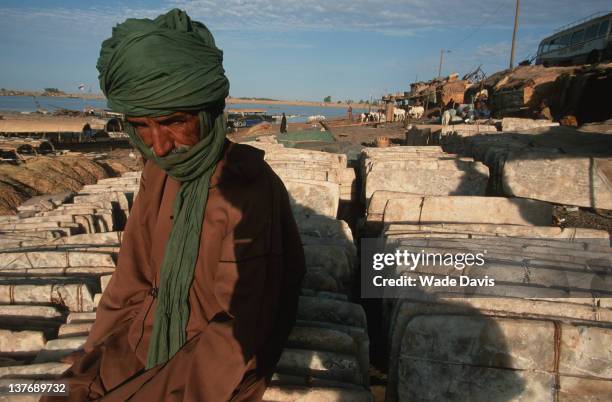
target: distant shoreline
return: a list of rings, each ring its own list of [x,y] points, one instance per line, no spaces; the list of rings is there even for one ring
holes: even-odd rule
[[[249,99],[228,97],[225,102],[228,104],[254,104],[277,105],[302,106],[328,107],[339,108],[348,108],[349,104],[342,102],[340,103],[334,102],[324,103],[326,102],[305,101],[293,100],[295,101],[283,100],[264,100],[253,98]],[[0,96],[29,96],[37,97],[44,96],[62,98],[71,98],[105,100],[105,96],[102,94],[81,94],[83,93],[73,94],[65,93],[54,95],[44,94],[43,92],[21,91],[12,90],[0,93]],[[354,108],[368,108],[371,104],[359,103],[355,102],[350,104]]]
[[[323,102],[304,101],[270,100],[247,99],[237,98],[226,98],[226,104],[255,104],[278,105],[301,106],[329,107],[342,108],[348,108],[349,104],[344,102],[338,103],[331,102],[327,103]],[[355,102],[350,105],[355,108],[367,108],[371,105],[363,103],[362,104]]]
[[[0,96],[14,96],[37,97],[42,97],[40,96],[59,98],[72,98],[87,99],[91,99],[106,100],[105,96],[102,94],[98,94],[80,93],[76,94],[72,93],[65,93],[53,94],[41,92],[31,91],[6,90],[8,91],[0,91]]]

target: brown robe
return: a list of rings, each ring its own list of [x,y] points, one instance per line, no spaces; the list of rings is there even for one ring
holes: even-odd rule
[[[304,255],[298,231],[291,211],[287,192],[281,181],[263,159],[263,152],[254,148],[226,141],[225,152],[213,175],[204,220],[201,244],[189,297],[190,316],[187,328],[187,343],[167,362],[148,370],[144,370],[157,300],[156,291],[159,281],[159,270],[172,224],[172,206],[180,185],[151,162],[145,164],[138,193],[125,230],[117,267],[100,301],[95,321],[84,348],[65,377],[71,387],[69,400],[140,401],[260,401],[295,320],[300,284],[305,271]]]

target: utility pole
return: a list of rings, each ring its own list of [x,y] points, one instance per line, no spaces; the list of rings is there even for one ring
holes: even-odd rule
[[[443,59],[444,53],[449,53],[452,51],[448,50],[441,49],[440,56],[439,68],[438,73],[438,78],[441,78],[442,67],[443,63]]]
[[[515,48],[516,36],[518,28],[519,13],[520,9],[520,0],[516,0],[516,7],[514,23],[514,27],[512,39],[511,51],[509,67],[512,69],[514,65],[515,52]]]

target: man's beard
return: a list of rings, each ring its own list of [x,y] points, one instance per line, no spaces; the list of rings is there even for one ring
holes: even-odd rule
[[[171,150],[170,154],[176,154],[188,152],[191,148],[191,146],[185,145],[181,145]]]
[[[183,145],[182,145],[172,149],[168,154],[168,155],[172,155],[179,154],[187,152],[191,149],[191,146]],[[151,146],[149,150],[153,153],[155,153],[153,146]]]

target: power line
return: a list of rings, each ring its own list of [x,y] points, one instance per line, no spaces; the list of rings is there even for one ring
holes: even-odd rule
[[[485,20],[480,24],[473,28],[474,29],[470,32],[463,38],[448,48],[449,49],[454,51],[456,46],[470,38],[482,28],[488,21]],[[492,14],[493,15],[495,15],[500,11],[507,1],[508,0],[502,0],[502,1]]]

